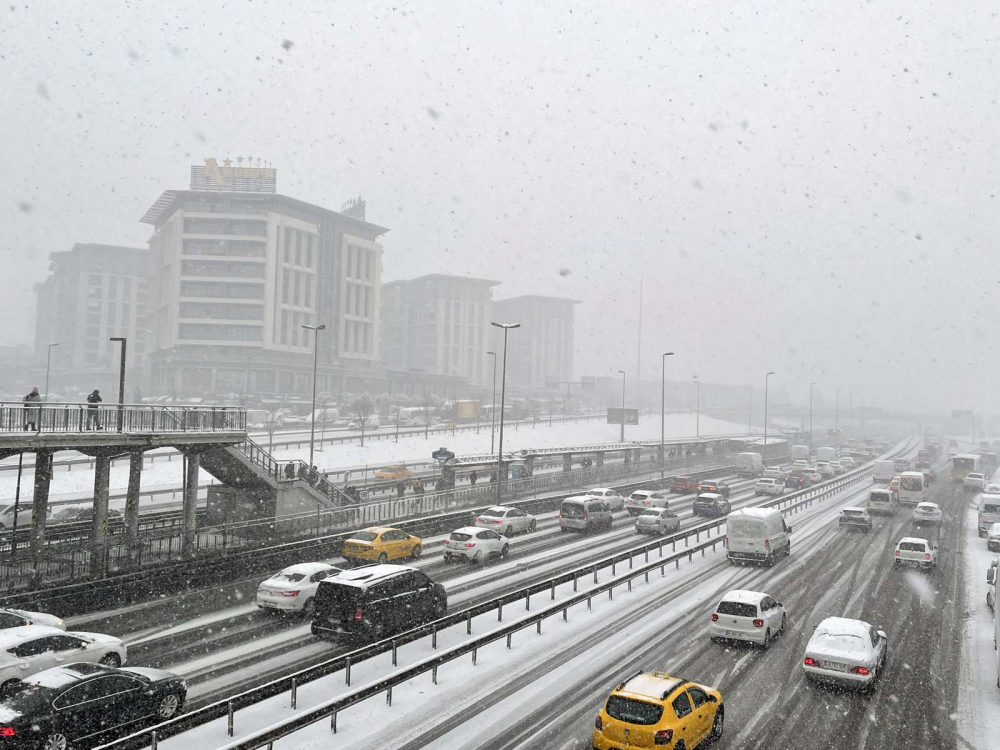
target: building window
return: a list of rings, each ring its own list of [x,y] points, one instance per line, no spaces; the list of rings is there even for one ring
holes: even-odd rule
[[[179,309],[179,317],[184,318],[230,320],[263,320],[263,307],[259,305],[182,302]]]
[[[290,271],[287,269],[283,271],[282,284],[282,302],[288,303],[290,299],[289,293],[290,283]]]
[[[202,281],[181,281],[181,297],[205,298],[240,299],[263,299],[264,295],[263,284],[248,284]]]
[[[292,242],[291,238],[292,232],[291,228],[286,228],[284,234],[284,261],[287,265],[291,263],[291,248]]]
[[[180,324],[179,329],[179,338],[184,340],[207,341],[244,341],[253,342],[262,341],[262,328],[257,326],[188,324]]]
[[[345,253],[346,261],[345,277],[349,279],[352,275],[352,267],[353,247],[348,246]]]
[[[295,231],[295,265],[300,266],[302,265],[302,248],[303,232]]]
[[[294,306],[301,306],[301,278],[302,274],[298,272],[294,272],[293,276],[294,288]]]
[[[312,279],[307,276],[304,280],[304,306],[308,308],[312,305],[311,299],[312,297]]]

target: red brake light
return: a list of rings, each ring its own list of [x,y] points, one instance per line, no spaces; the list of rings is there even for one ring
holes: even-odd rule
[[[852,668],[851,672],[863,676],[867,676],[870,672],[868,668],[859,666]]]
[[[276,592],[281,595],[287,597],[297,597],[300,593],[299,589],[294,591],[282,592],[283,591]]]
[[[465,547],[469,548],[474,547],[476,543],[474,542],[466,542],[465,545]]]
[[[642,501],[642,504],[647,505],[649,504],[649,500],[647,499]]]
[[[810,657],[805,657],[803,662],[805,666],[812,666],[814,667],[819,666],[818,661]]]
[[[599,731],[603,730],[603,723],[600,715],[597,715],[595,719],[595,729]]]
[[[895,556],[899,556],[900,555],[900,551],[897,549],[895,552]]]
[[[761,619],[755,619],[753,622],[754,627],[758,628],[762,628],[765,622]]]
[[[363,617],[362,609],[361,608],[357,608],[354,614],[354,618],[355,622],[361,622]]]
[[[672,741],[673,731],[672,729],[664,729],[656,732],[654,736],[654,744],[659,745],[663,745],[668,744]]]
[[[929,553],[925,553],[925,559],[929,560],[931,559],[931,555]]]
[[[5,737],[11,737],[15,736],[15,729],[12,727],[8,727],[0,727],[0,736]]]
[[[587,521],[587,515],[585,511],[583,515],[583,520]]]
[[[711,619],[713,622],[717,622],[719,618],[717,613],[712,613],[711,618]]]
[[[769,547],[769,540],[765,540],[764,546],[767,547]]]

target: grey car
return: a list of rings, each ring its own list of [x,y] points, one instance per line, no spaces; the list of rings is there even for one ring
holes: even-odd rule
[[[680,517],[668,509],[658,509],[654,508],[645,511],[636,518],[635,527],[637,533],[662,535],[678,531],[680,527]]]
[[[612,512],[607,502],[595,496],[575,496],[564,499],[560,507],[559,517],[560,529],[564,531],[572,531],[585,532],[599,530],[610,530],[613,522]]]

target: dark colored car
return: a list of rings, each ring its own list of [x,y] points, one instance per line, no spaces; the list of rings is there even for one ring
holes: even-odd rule
[[[699,493],[714,493],[721,494],[724,498],[729,498],[731,491],[730,486],[723,482],[714,480],[703,480],[697,484],[696,491]]]
[[[936,472],[928,467],[920,470],[924,475],[926,484],[931,485],[936,479]]]
[[[785,476],[784,481],[787,489],[803,489],[811,485],[811,481],[809,477],[800,471],[794,471],[794,470]]]
[[[677,476],[670,479],[669,490],[673,493],[688,493],[697,491],[698,484],[694,478],[686,476]]]
[[[135,668],[115,668],[89,663],[74,663],[42,671],[4,688],[0,698],[0,747],[30,750],[67,750],[83,742],[94,745],[137,730],[142,726],[168,720],[181,712],[186,697],[187,685],[181,677],[159,669]]]
[[[927,458],[919,458],[914,462],[915,469],[919,470],[931,468],[931,461]]]
[[[693,515],[699,516],[718,517],[729,515],[731,509],[730,501],[715,493],[706,493],[698,496],[693,505]]]
[[[60,510],[53,514],[51,519],[51,523],[59,523],[92,521],[94,514],[94,509],[91,505],[87,507],[76,507]],[[117,510],[109,508],[107,512],[107,519],[109,520],[122,518],[122,513]]]
[[[332,638],[342,634],[363,636],[381,640],[391,633],[411,628],[444,616],[447,612],[447,592],[441,584],[435,582],[422,571],[416,568],[391,564],[374,564],[353,569],[321,582],[317,591],[311,630],[314,635],[325,638]]]

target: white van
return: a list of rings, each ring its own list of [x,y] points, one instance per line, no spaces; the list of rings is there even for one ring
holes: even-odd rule
[[[726,540],[727,556],[731,564],[754,562],[772,565],[776,557],[790,555],[790,535],[793,529],[786,524],[781,511],[775,508],[745,508],[731,512],[727,519],[727,536]]]
[[[810,455],[809,447],[804,445],[794,445],[791,449],[791,455],[793,462],[796,460],[806,460],[808,462]]]
[[[764,466],[762,457],[760,453],[747,452],[737,454],[736,459],[736,467],[737,475],[741,477],[749,477],[762,476],[764,471]]]
[[[827,461],[834,460],[837,456],[836,449],[829,446],[822,446],[817,449],[817,461]]]
[[[896,494],[888,489],[877,488],[870,491],[867,502],[867,508],[870,515],[895,515],[897,510],[897,498]]]
[[[892,460],[876,460],[873,464],[873,481],[877,483],[882,482],[887,483],[891,480],[895,473],[894,465]]]
[[[900,503],[911,505],[915,505],[926,500],[926,491],[925,478],[923,472],[906,471],[901,474],[900,478],[898,494]]]
[[[900,473],[909,471],[911,467],[909,459],[903,458],[895,458],[893,462],[896,473]]]
[[[985,538],[989,529],[993,523],[1000,522],[1000,494],[983,493],[980,497],[978,507],[978,528],[980,538]]]

